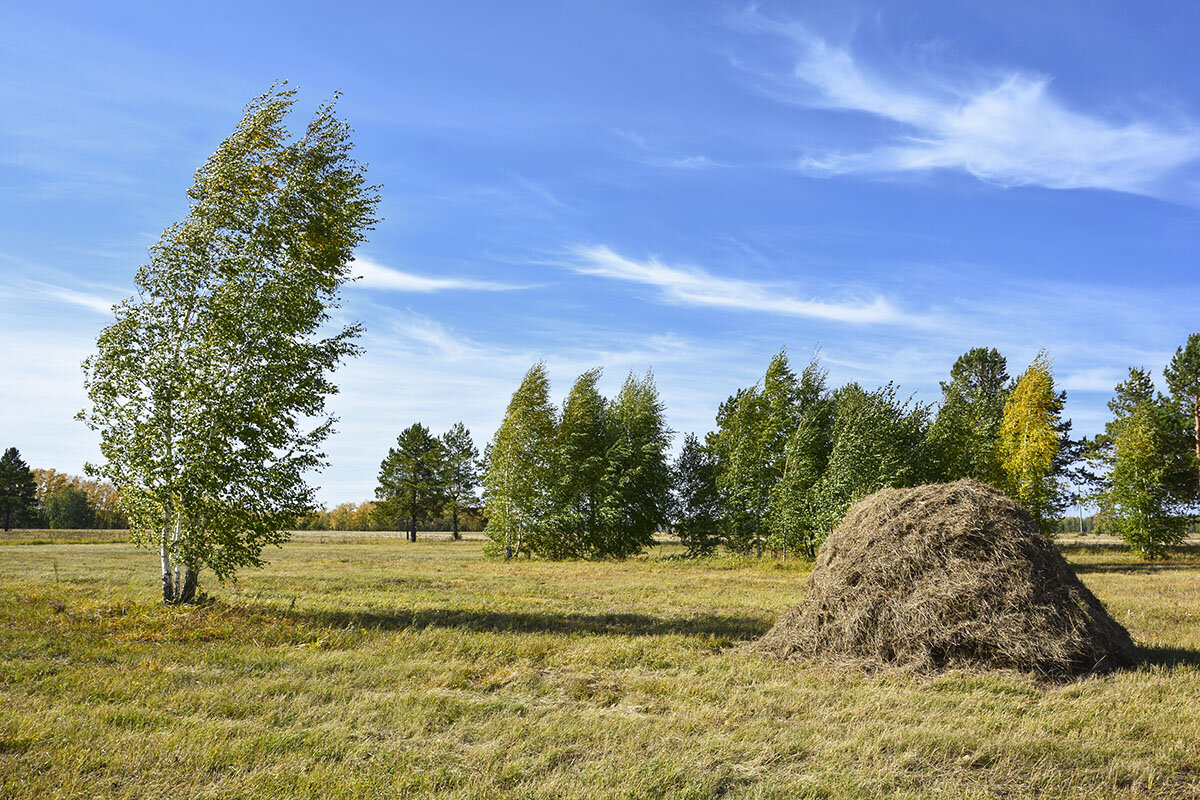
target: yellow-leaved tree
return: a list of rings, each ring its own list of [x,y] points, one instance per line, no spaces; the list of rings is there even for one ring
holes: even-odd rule
[[[1006,400],[997,442],[1004,478],[1004,489],[1009,496],[1024,506],[1044,530],[1049,530],[1051,521],[1059,509],[1061,492],[1055,472],[1055,459],[1061,445],[1061,417],[1065,396],[1054,389],[1051,360],[1043,349],[1020,377]]]

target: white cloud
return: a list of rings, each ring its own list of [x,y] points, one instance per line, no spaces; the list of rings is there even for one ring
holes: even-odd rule
[[[40,292],[48,296],[67,303],[87,309],[102,315],[109,316],[113,315],[113,307],[117,301],[109,298],[52,285],[37,283]]]
[[[605,246],[575,246],[569,249],[574,259],[563,265],[578,273],[653,286],[659,289],[668,301],[684,305],[726,308],[859,324],[889,324],[928,327],[932,320],[905,313],[879,295],[867,301],[832,302],[792,296],[782,286],[717,276],[700,269],[669,266],[654,258],[639,262],[622,257]]]
[[[427,293],[452,290],[479,291],[511,291],[529,287],[523,286],[464,278],[433,278],[400,271],[380,265],[358,256],[352,263],[353,273],[358,279],[355,285],[366,288],[421,293]]]
[[[1158,196],[1163,193],[1162,181],[1174,170],[1200,157],[1200,127],[1190,121],[1168,126],[1149,120],[1116,120],[1072,110],[1050,92],[1050,78],[1031,72],[1011,71],[958,81],[949,76],[909,75],[906,86],[875,73],[858,62],[850,51],[834,46],[795,23],[771,21],[752,11],[742,17],[747,28],[786,37],[799,51],[788,83],[793,91],[797,84],[817,92],[798,101],[813,107],[869,113],[899,123],[909,129],[888,144],[864,152],[830,153],[803,158],[800,166],[817,173],[889,173],[938,169],[960,169],[984,181],[1003,186],[1037,185],[1058,189],[1091,188]]]

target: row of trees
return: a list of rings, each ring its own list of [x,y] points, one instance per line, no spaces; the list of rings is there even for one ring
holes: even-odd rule
[[[322,507],[298,519],[296,525],[297,530],[320,531],[394,531],[402,528],[407,531],[407,518],[397,521],[394,517],[388,518],[381,513],[377,502],[367,501],[360,503],[346,502],[330,508]],[[421,517],[417,522],[420,530],[437,531],[451,530],[457,521],[458,531],[483,531],[485,521],[481,514],[482,508],[475,506],[457,509],[457,520],[454,513],[447,513],[445,508]]]
[[[509,558],[524,554],[555,558],[627,557],[642,551],[668,518],[671,478],[667,454],[672,439],[653,377],[629,375],[615,397],[605,399],[598,390],[601,369],[590,370],[578,378],[559,410],[551,401],[546,365],[538,363],[527,372],[485,454],[484,496],[489,550]]]
[[[50,469],[30,469],[16,448],[9,447],[0,458],[0,523],[5,531],[17,527],[67,529],[101,528],[110,529],[128,527],[125,518],[118,508],[117,491],[112,484],[63,473]]]
[[[410,541],[416,541],[419,524],[441,514],[449,519],[453,539],[459,539],[463,516],[476,516],[478,503],[476,490],[479,485],[480,457],[469,431],[462,423],[456,423],[443,436],[435,437],[422,423],[414,423],[401,433],[381,464],[376,492],[377,501],[371,509],[374,524],[390,530],[406,530]]]
[[[690,552],[702,555],[722,543],[735,552],[762,554],[764,549],[810,557],[854,501],[882,488],[970,478],[994,484],[1022,503],[1042,526],[1049,529],[1067,500],[1060,483],[1069,474],[1080,445],[1069,438],[1070,423],[1061,418],[1066,393],[1055,391],[1049,358],[1043,351],[1015,382],[1008,379],[1006,359],[996,349],[974,348],[956,360],[937,408],[901,397],[892,383],[871,391],[854,382],[833,390],[816,358],[797,376],[784,349],[774,357],[758,385],[738,390],[718,409],[716,429],[702,441],[689,435],[675,464],[674,526]]]

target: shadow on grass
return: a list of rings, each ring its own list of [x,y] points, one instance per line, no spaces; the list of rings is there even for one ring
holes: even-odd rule
[[[1200,651],[1192,649],[1166,646],[1138,646],[1142,664],[1148,666],[1175,667],[1193,667],[1200,668]]]
[[[513,612],[460,609],[422,609],[388,613],[313,611],[292,611],[286,613],[295,620],[330,627],[354,627],[381,630],[437,628],[454,628],[484,632],[548,633],[569,634],[609,634],[631,636],[698,635],[737,640],[747,640],[759,637],[769,629],[771,622],[761,617],[711,615],[691,617],[662,617],[633,613],[600,614]]]

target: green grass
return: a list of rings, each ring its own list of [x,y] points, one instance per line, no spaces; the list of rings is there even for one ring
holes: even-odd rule
[[[1108,546],[1065,546],[1082,577],[1146,649],[1147,663],[1138,670],[1051,686],[1018,674],[874,675],[763,660],[741,645],[762,633],[801,593],[806,566],[720,559],[703,565],[661,558],[672,549],[624,563],[501,563],[481,559],[479,541],[408,544],[367,534],[308,536],[270,554],[272,565],[212,590],[216,602],[202,608],[165,608],[155,603],[155,557],[124,544],[56,544],[0,548],[0,798],[487,797],[852,797],[857,798],[1200,797],[1200,549],[1184,548],[1170,561],[1145,565]]]

